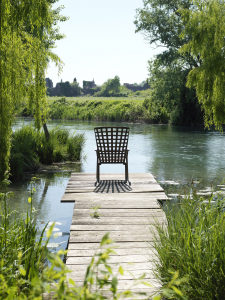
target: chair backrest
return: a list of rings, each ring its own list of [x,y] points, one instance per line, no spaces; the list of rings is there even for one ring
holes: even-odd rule
[[[97,146],[98,156],[100,163],[124,163],[127,155],[127,150],[129,134],[129,127],[96,127],[95,129],[94,127],[96,142]]]

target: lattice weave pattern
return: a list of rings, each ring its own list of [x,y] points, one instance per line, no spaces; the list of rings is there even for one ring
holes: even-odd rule
[[[95,128],[94,128],[97,147],[99,161],[100,165],[102,163],[121,163],[125,164],[125,162],[127,154],[127,149],[129,134],[129,127],[97,127]]]

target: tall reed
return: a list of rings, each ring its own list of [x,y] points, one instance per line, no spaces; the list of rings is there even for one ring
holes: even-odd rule
[[[207,300],[218,299],[224,299],[225,289],[225,201],[221,195],[215,200],[213,195],[207,200],[202,198],[194,197],[194,199],[187,197],[180,203],[174,203],[166,206],[165,211],[167,219],[167,226],[157,226],[157,234],[155,237],[155,247],[158,253],[158,258],[156,261],[156,274],[164,286],[170,282],[173,272],[179,271],[181,277],[186,277],[187,281],[182,284],[181,290],[188,299],[203,299]]]

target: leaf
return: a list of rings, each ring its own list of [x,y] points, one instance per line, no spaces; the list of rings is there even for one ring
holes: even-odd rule
[[[177,295],[182,296],[183,296],[183,294],[179,289],[174,286],[172,286],[172,288]]]
[[[52,233],[55,223],[53,223],[47,231],[46,234],[47,238],[50,238],[52,234]]]
[[[74,286],[75,286],[75,284],[74,279],[73,281],[70,277],[69,279],[69,283]]]
[[[22,251],[19,251],[18,254],[18,259],[21,260],[22,256]]]
[[[19,269],[20,273],[24,276],[26,275],[26,270],[21,266]]]
[[[111,267],[109,265],[105,265],[105,267],[111,275],[112,273],[113,275]]]
[[[162,296],[161,295],[157,295],[152,299],[155,300],[161,300]]]
[[[117,277],[114,277],[113,276],[111,285],[114,292],[116,292],[117,288],[118,281]]]
[[[106,233],[103,237],[101,241],[100,246],[104,246],[103,245],[107,244],[107,242],[109,238],[109,233]]]
[[[119,273],[122,275],[124,275],[124,271],[121,265],[119,268]]]

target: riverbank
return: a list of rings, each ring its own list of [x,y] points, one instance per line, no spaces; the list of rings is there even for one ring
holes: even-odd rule
[[[79,120],[97,121],[120,122],[144,123],[159,124],[169,124],[169,114],[166,109],[152,102],[150,98],[139,97],[119,98],[111,97],[113,98],[99,97],[64,97],[60,98],[54,97],[48,97],[48,115],[50,119]],[[29,116],[33,114],[28,111],[24,104],[16,113],[17,116]]]

